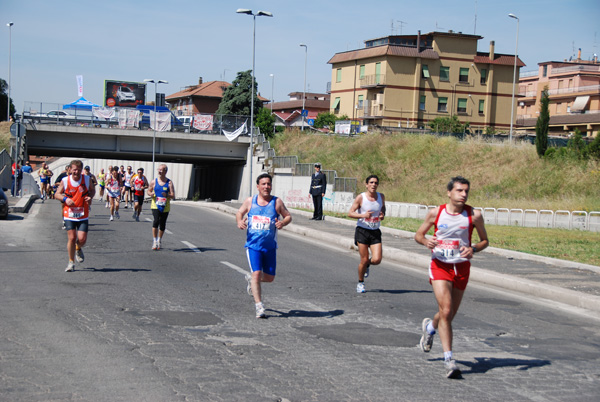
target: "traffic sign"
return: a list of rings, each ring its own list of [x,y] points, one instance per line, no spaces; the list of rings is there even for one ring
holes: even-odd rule
[[[315,119],[307,119],[307,124],[310,126],[314,126]]]
[[[13,137],[17,137],[17,134],[20,134],[20,136],[24,136],[26,133],[26,129],[24,125],[20,123],[13,123],[10,128],[10,132]]]
[[[301,116],[306,117],[308,116],[308,110],[304,109],[301,112]]]

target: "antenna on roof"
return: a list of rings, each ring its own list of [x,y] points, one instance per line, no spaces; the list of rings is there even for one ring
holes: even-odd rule
[[[475,11],[474,28],[474,35],[476,35],[477,16],[477,0],[475,0]]]

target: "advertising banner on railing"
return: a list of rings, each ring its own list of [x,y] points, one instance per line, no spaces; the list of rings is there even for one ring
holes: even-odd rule
[[[193,127],[198,130],[201,131],[211,131],[213,128],[213,115],[205,115],[197,114],[195,115],[194,116]]]
[[[145,104],[146,83],[105,80],[105,89],[104,106],[111,107],[119,106],[120,107],[130,107],[135,108],[136,106]]]

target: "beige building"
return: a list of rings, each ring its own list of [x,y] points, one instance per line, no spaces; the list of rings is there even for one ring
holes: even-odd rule
[[[518,116],[517,125],[523,129],[534,130],[539,114],[541,97],[543,89],[548,87],[550,121],[549,129],[551,134],[560,135],[568,135],[578,128],[584,136],[595,136],[600,130],[600,64],[596,58],[588,61],[581,60],[581,50],[576,60],[552,61],[539,63],[535,71],[521,73],[519,80],[519,95],[517,112]]]
[[[489,127],[496,130],[507,131],[510,126],[514,63],[514,55],[494,54],[494,41],[490,42],[489,52],[477,52],[477,44],[481,36],[449,32],[433,32],[422,35],[389,36],[365,41],[365,48],[351,51],[336,53],[328,62],[332,67],[331,94],[331,112],[359,120],[368,125],[418,128],[427,126],[428,122],[436,118],[457,115],[461,123],[469,122],[473,131],[484,131]],[[517,58],[517,70],[525,64]]]

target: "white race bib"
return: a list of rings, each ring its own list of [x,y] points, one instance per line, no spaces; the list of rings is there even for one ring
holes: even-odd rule
[[[373,216],[369,218],[364,218],[364,223],[368,226],[373,229],[377,229],[379,226],[380,220],[379,216],[375,217],[376,216]]]
[[[165,197],[156,197],[156,205],[160,207],[162,207],[166,206],[167,200],[167,198]]]
[[[460,257],[460,239],[437,239],[438,244],[433,250],[434,256],[438,257],[442,257],[444,259],[451,259]]]
[[[269,217],[254,215],[253,217],[252,215],[251,229],[255,230],[268,231],[270,230],[270,227],[271,221]]]
[[[69,207],[68,212],[68,217],[76,219],[82,217],[84,214],[84,208],[82,207]]]

